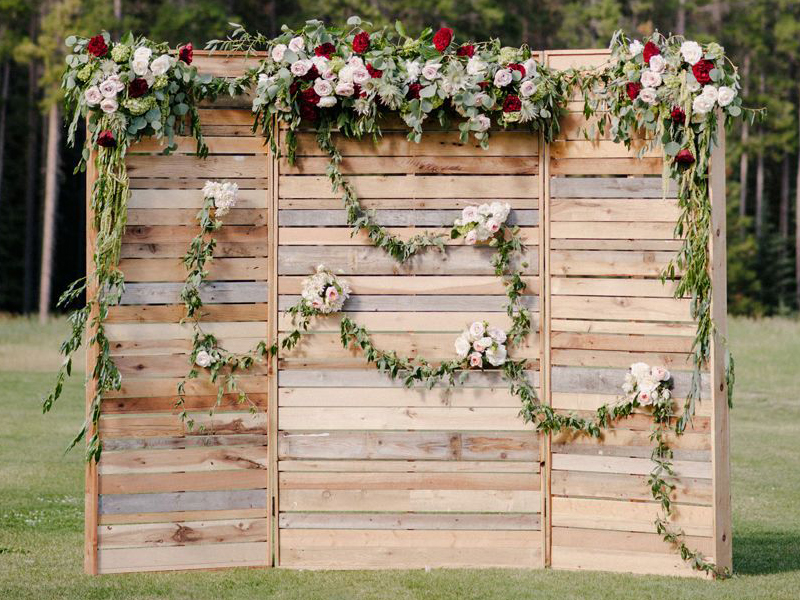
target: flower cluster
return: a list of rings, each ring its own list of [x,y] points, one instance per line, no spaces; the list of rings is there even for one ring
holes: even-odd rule
[[[658,366],[650,366],[645,363],[640,362],[632,364],[623,384],[622,389],[629,401],[637,401],[643,405],[655,404],[661,401],[667,402],[671,399],[672,378],[670,373],[666,368]]]
[[[322,119],[343,124],[343,117],[355,131],[372,131],[377,118],[387,111],[397,111],[412,131],[410,137],[419,142],[424,121],[434,115],[441,119],[455,115],[461,117],[460,131],[464,140],[471,133],[484,145],[493,121],[502,126],[514,123],[528,123],[533,129],[543,127],[549,140],[557,130],[557,112],[565,103],[566,89],[559,75],[536,62],[527,48],[501,47],[498,40],[476,44],[455,44],[453,30],[444,27],[434,34],[429,29],[419,38],[408,37],[399,25],[370,33],[362,29],[360,18],[351,18],[351,30],[328,29],[320,21],[310,21],[302,30],[285,30],[277,39],[266,41],[267,57],[255,73],[257,84],[253,107],[263,127],[273,115],[295,127],[301,120],[313,124]],[[239,37],[212,45],[225,49],[244,49],[252,37],[239,29]]]
[[[223,216],[229,212],[231,208],[235,207],[238,197],[238,184],[227,182],[222,183],[215,181],[207,181],[202,190],[204,198],[213,199],[215,209],[215,213],[217,217]]]
[[[192,67],[193,49],[191,43],[179,48],[176,56],[166,44],[156,44],[146,39],[129,34],[115,44],[105,32],[88,39],[71,36],[66,41],[73,51],[66,57],[67,67],[62,83],[65,92],[68,111],[73,115],[69,133],[71,142],[80,119],[88,117],[91,142],[103,147],[114,147],[122,141],[127,145],[132,141],[146,135],[167,138],[171,144],[176,133],[182,132],[185,122],[184,115],[191,113],[193,131],[197,125],[195,104],[200,98],[216,95],[224,85],[224,81],[197,74],[196,68]]]
[[[498,367],[504,364],[507,358],[507,349],[505,344],[507,337],[506,332],[499,328],[491,326],[485,321],[475,321],[456,339],[454,344],[456,353],[459,357],[466,360],[470,368]]]
[[[209,351],[208,349],[201,349],[197,351],[195,358],[195,364],[202,368],[209,368],[217,361],[219,357],[215,353],[213,349]]]
[[[330,314],[341,310],[351,291],[348,283],[340,280],[325,265],[319,265],[314,274],[303,280],[301,294],[303,302],[317,314]]]
[[[467,206],[462,211],[462,216],[455,220],[451,235],[452,240],[464,236],[466,244],[473,245],[479,242],[484,242],[496,236],[501,230],[510,212],[511,208],[508,203],[494,202],[475,206]]]

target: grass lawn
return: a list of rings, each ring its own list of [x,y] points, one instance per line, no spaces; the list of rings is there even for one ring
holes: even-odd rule
[[[737,381],[735,407],[732,416],[732,449],[735,577],[730,581],[714,582],[674,578],[549,571],[455,570],[352,572],[309,572],[241,569],[213,572],[118,575],[91,578],[82,574],[83,469],[81,452],[62,453],[83,415],[82,378],[73,376],[55,413],[42,417],[39,402],[59,361],[54,350],[67,325],[63,320],[42,328],[28,320],[0,320],[0,555],[0,599],[174,598],[387,599],[495,598],[624,599],[800,599],[800,397],[794,379],[800,375],[800,322],[787,320],[731,321],[730,337],[736,359]]]

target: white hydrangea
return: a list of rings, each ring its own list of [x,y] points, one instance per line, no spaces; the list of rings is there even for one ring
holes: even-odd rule
[[[229,182],[222,183],[215,181],[207,181],[202,191],[205,198],[213,199],[217,217],[225,216],[236,204],[238,199],[238,184]]]
[[[702,59],[703,53],[702,47],[696,41],[684,41],[681,45],[680,52],[685,62],[689,63],[690,65],[694,65]]]

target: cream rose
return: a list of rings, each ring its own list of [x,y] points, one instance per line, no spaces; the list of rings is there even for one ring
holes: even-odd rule
[[[691,65],[695,64],[702,58],[703,54],[702,48],[696,41],[685,41],[681,44],[680,51],[684,60]]]
[[[84,91],[84,97],[87,103],[91,106],[95,106],[101,102],[104,97],[100,90],[97,86],[92,86]]]
[[[726,86],[721,86],[718,91],[718,96],[717,101],[719,105],[723,107],[729,105],[735,98],[737,94],[736,90],[730,87]]]
[[[657,97],[657,93],[655,88],[649,87],[644,87],[641,91],[638,97],[647,104],[652,105],[656,103]]]
[[[202,368],[206,368],[210,366],[213,362],[213,358],[208,352],[204,350],[200,350],[197,354],[195,359],[195,363]]]
[[[700,115],[705,115],[713,109],[714,105],[714,101],[705,95],[701,94],[694,99],[692,106],[693,113]]]
[[[346,81],[340,81],[336,86],[335,93],[342,96],[352,96],[354,92],[354,86],[352,82]]]
[[[168,55],[164,54],[153,60],[149,67],[154,75],[159,76],[165,74],[171,66],[171,59]]]
[[[329,81],[319,78],[314,81],[314,90],[320,97],[329,96],[334,92],[332,84]]]
[[[642,53],[644,45],[638,40],[634,40],[630,43],[629,48],[630,54],[634,57]],[[652,62],[652,57],[651,60]]]
[[[530,80],[526,80],[521,84],[520,88],[520,92],[522,96],[527,98],[534,94],[536,90],[536,86],[534,82]]]
[[[116,112],[118,108],[118,103],[116,99],[112,98],[103,98],[100,103],[100,107],[105,113],[110,114]]]
[[[442,64],[438,63],[434,63],[423,66],[421,73],[427,79],[431,81],[439,77],[439,70]]]
[[[271,55],[274,62],[279,62],[283,61],[284,57],[287,47],[285,44],[278,44],[273,47]]]
[[[321,97],[317,105],[322,108],[333,107],[337,102],[336,96],[325,96]]]
[[[305,46],[303,36],[298,36],[291,39],[288,45],[289,49],[296,53],[303,51]]]
[[[469,75],[477,75],[484,72],[487,69],[488,65],[477,57],[473,55],[467,63],[466,70]]]
[[[462,358],[466,358],[470,351],[471,347],[469,340],[462,335],[457,338],[454,345],[455,349],[457,355]]]
[[[496,72],[494,79],[494,85],[497,87],[504,87],[513,81],[513,77],[510,69],[501,69]]]
[[[659,73],[663,73],[666,67],[666,61],[662,55],[658,54],[651,57],[649,63],[649,69],[654,72]]]
[[[660,73],[650,70],[645,70],[641,76],[641,83],[644,88],[656,88],[660,86],[662,82],[662,78]],[[650,59],[652,60],[655,56]]]
[[[301,59],[296,61],[290,66],[290,70],[292,74],[298,77],[301,77],[307,74],[310,69],[312,65],[310,60]]]

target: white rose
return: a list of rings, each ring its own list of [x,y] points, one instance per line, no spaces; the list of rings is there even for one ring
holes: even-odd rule
[[[202,368],[207,368],[214,362],[211,356],[206,350],[200,350],[196,356],[195,363]]]
[[[353,54],[347,61],[347,65],[356,68],[365,66],[363,60],[360,56]]]
[[[507,355],[507,351],[506,346],[502,344],[498,344],[496,348],[495,347],[491,347],[486,350],[486,357],[489,363],[494,366],[498,366],[502,365],[506,361]]]
[[[651,370],[649,365],[643,362],[639,362],[631,365],[630,372],[636,380],[640,380],[645,377],[649,376]]]
[[[305,45],[304,40],[302,36],[298,36],[291,39],[288,45],[289,49],[296,53],[304,50]]]
[[[719,92],[715,86],[711,85],[705,85],[702,90],[702,95],[714,104],[718,100]]]
[[[643,87],[648,88],[655,88],[661,85],[662,79],[660,73],[650,70],[645,70],[641,76],[641,83]]]
[[[352,83],[353,79],[353,75],[355,70],[355,67],[347,65],[342,67],[338,73],[338,77],[340,82],[345,83]]]
[[[484,336],[485,331],[485,327],[483,321],[476,321],[471,324],[469,328],[469,333],[473,339],[478,339]]]
[[[337,102],[336,96],[325,96],[321,97],[317,105],[322,108],[333,107]]]
[[[655,55],[650,58],[649,67],[650,70],[656,73],[663,73],[666,67],[666,61],[663,56],[659,54],[660,55]]]
[[[335,93],[342,96],[352,96],[354,92],[354,86],[352,82],[340,81],[336,86]]]
[[[478,352],[482,352],[493,345],[493,340],[489,337],[481,337],[475,341],[472,345],[473,349]]]
[[[630,394],[633,390],[633,383],[629,381],[627,381],[622,385],[622,389],[625,394]]]
[[[116,112],[118,108],[118,104],[116,99],[112,98],[104,98],[100,103],[100,108],[106,113],[110,114]]]
[[[507,336],[505,331],[497,327],[492,326],[487,329],[487,333],[492,339],[501,344],[506,343]]]
[[[260,73],[258,79],[258,85],[264,87],[270,84],[274,81],[275,78],[264,73]]]
[[[96,105],[102,101],[104,97],[100,90],[97,86],[92,86],[84,91],[84,97],[88,105],[92,106]]]
[[[442,64],[438,63],[425,65],[422,69],[422,76],[431,81],[439,77],[439,70]]]
[[[273,47],[271,55],[274,62],[279,62],[283,61],[284,57],[287,47],[285,44],[278,44]]]
[[[146,47],[139,47],[134,51],[133,56],[133,60],[138,60],[149,61],[152,55],[152,51]]]
[[[670,378],[670,372],[666,368],[658,366],[653,366],[651,370],[651,375],[655,380],[660,381],[668,381]]]
[[[330,82],[320,78],[315,80],[313,89],[320,97],[329,96],[333,93],[333,87]]]
[[[409,83],[414,82],[418,79],[420,74],[421,74],[422,68],[418,61],[413,61],[409,60],[405,62],[405,68],[407,75],[406,81]]]
[[[483,359],[481,354],[477,352],[474,352],[469,355],[469,365],[474,368],[477,368],[482,366]]]
[[[491,126],[491,119],[485,115],[481,114],[476,116],[473,120],[478,126],[478,131],[484,131],[488,130]]]
[[[650,87],[644,87],[641,91],[638,97],[647,104],[652,105],[656,103],[657,97],[657,93],[655,89]]]
[[[462,358],[466,358],[470,351],[471,347],[469,340],[463,336],[459,336],[455,342],[455,350],[458,356]]]
[[[117,87],[116,83],[107,79],[99,85],[99,90],[104,98],[112,98],[116,97],[117,93]]]
[[[132,62],[132,68],[134,72],[137,76],[143,76],[148,73],[149,65],[149,61],[146,59],[134,59]]]
[[[163,75],[167,72],[171,65],[171,59],[168,55],[164,54],[152,61],[150,68],[153,74],[157,76]]]
[[[317,69],[321,73],[328,69],[328,65],[329,61],[325,56],[315,56],[310,59],[312,63]]]
[[[365,67],[356,67],[353,72],[353,82],[360,85],[366,83],[371,77],[368,71]]]
[[[468,232],[465,237],[465,243],[469,245],[473,245],[477,243],[478,239],[478,232],[474,229]]]
[[[696,41],[686,41],[681,44],[680,51],[684,60],[691,65],[695,64],[702,58],[703,54],[702,48]]]
[[[693,113],[700,115],[704,115],[711,111],[714,106],[714,102],[708,97],[701,94],[696,97],[693,102],[692,107]]]
[[[492,233],[497,233],[500,229],[500,222],[496,219],[493,218],[486,221],[485,227]]]
[[[537,63],[534,58],[531,57],[522,64],[524,68],[526,73],[526,79],[532,77],[536,72],[537,67]]]
[[[737,94],[736,90],[730,87],[726,86],[721,86],[718,91],[718,96],[717,101],[719,105],[723,107],[729,105],[735,98]]]
[[[290,67],[291,73],[298,77],[301,77],[307,74],[310,69],[312,65],[310,60],[301,59],[294,62]]]
[[[536,86],[534,82],[530,80],[526,80],[521,84],[520,88],[520,92],[522,96],[527,98],[534,94],[536,90]]]
[[[477,221],[478,215],[477,207],[473,206],[466,206],[462,211],[462,222],[467,223]]]
[[[488,65],[477,57],[473,55],[467,63],[466,70],[469,75],[477,75],[484,72],[487,69]]]
[[[501,69],[496,72],[494,79],[494,85],[497,87],[503,87],[507,85],[512,82],[513,78],[512,74],[510,69]]]
[[[633,40],[629,46],[629,50],[632,56],[634,57],[642,53],[644,45],[638,40]],[[652,57],[651,60],[652,62]]]

